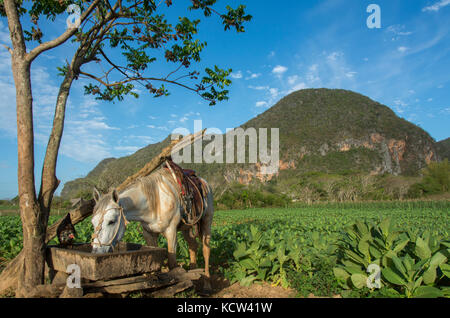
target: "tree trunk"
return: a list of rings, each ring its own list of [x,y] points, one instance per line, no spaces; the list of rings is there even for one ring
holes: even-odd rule
[[[8,17],[8,24],[11,36],[11,40],[13,45],[12,58],[12,69],[16,90],[17,128],[18,158],[18,187],[20,214],[23,226],[23,244],[24,258],[23,269],[20,276],[19,283],[21,291],[26,291],[28,287],[42,284],[44,275],[45,231],[47,227],[42,225],[43,216],[36,198],[34,174],[34,147],[33,124],[32,97],[30,70],[30,64],[26,58],[26,48],[22,29],[14,1],[10,0],[4,0],[5,10]]]
[[[65,114],[67,101],[72,83],[74,79],[72,68],[69,69],[60,87],[57,100],[53,122],[52,132],[51,132],[46,150],[46,153],[43,165],[40,190],[38,200],[41,209],[47,218],[44,221],[46,228],[48,223],[48,217],[50,213],[50,209],[54,193],[56,190],[60,182],[56,176],[56,168],[59,149],[64,127]]]

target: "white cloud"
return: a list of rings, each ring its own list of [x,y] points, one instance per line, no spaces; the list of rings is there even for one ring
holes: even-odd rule
[[[409,51],[409,48],[404,46],[401,46],[396,49],[401,53],[403,53],[407,51],[408,49]]]
[[[236,72],[238,73],[232,72],[230,75],[231,77],[235,79],[241,79],[243,76],[241,71]]]
[[[256,103],[256,107],[264,107],[268,106],[268,103],[264,101],[259,101]]]
[[[279,88],[270,88],[269,91],[270,94],[273,99],[275,99],[280,93],[278,89]]]
[[[8,29],[7,25],[3,24],[2,20],[1,22],[0,20],[0,43],[3,44],[10,46],[11,46],[10,34]],[[0,50],[5,50],[5,48],[1,46]]]
[[[339,57],[343,56],[343,53],[339,52],[333,52],[327,56],[327,59],[330,61],[336,61]]]
[[[250,74],[249,76],[244,79],[246,80],[250,80],[258,78],[263,74],[259,73],[253,73],[249,72]]]
[[[137,146],[116,146],[115,145],[114,150],[122,152],[126,152],[128,154],[132,154],[139,150],[141,148]]]
[[[450,5],[450,0],[441,0],[430,6],[424,7],[422,10],[423,12],[432,11],[436,12],[440,10],[442,8],[448,5]]]
[[[15,87],[12,76],[10,54],[2,47],[0,47],[0,90],[2,98],[0,100],[0,111],[2,119],[0,122],[0,130],[1,130],[7,133],[7,135],[16,136],[16,105],[15,101],[16,97]]]
[[[107,139],[108,135],[121,129],[107,124],[107,119],[100,110],[98,102],[93,100],[91,96],[85,96],[75,104],[70,97],[67,105],[67,109],[64,133],[62,140],[60,153],[77,161],[89,163],[94,163],[108,157],[112,157],[111,150],[113,147],[107,143]],[[41,131],[42,136],[39,138],[41,143],[47,142],[50,127],[47,131]]]
[[[303,89],[307,88],[307,86],[304,82],[300,82],[302,83],[299,83],[293,86],[292,87],[289,92],[290,93]]]
[[[295,75],[288,77],[288,81],[289,85],[293,85],[299,80],[299,76],[298,75]]]
[[[273,51],[271,51],[268,56],[268,58],[270,58],[274,57],[276,53]]]
[[[270,88],[267,86],[255,86],[249,85],[248,88],[256,90],[267,90]]]
[[[404,30],[406,29],[405,25],[396,24],[398,25],[393,25],[389,26],[386,30],[392,41],[396,41],[400,39],[401,37],[406,36],[413,34],[413,32]]]
[[[182,122],[182,123],[187,121],[188,119],[189,118],[185,116],[179,119],[181,120],[178,121]]]
[[[406,108],[407,108],[408,104],[401,100],[402,99],[397,99],[395,100],[394,101],[394,109],[397,113],[401,114],[404,113]]]
[[[281,76],[289,69],[286,67],[281,65],[277,65],[274,69],[273,67],[272,73],[276,75],[277,76]]]
[[[319,74],[318,68],[318,64],[312,64],[308,69],[308,71],[306,75],[306,78],[309,83],[314,84],[321,81]]]

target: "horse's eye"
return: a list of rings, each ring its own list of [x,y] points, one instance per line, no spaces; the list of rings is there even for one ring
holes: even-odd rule
[[[114,220],[112,220],[108,222],[108,225],[112,225],[117,221]]]

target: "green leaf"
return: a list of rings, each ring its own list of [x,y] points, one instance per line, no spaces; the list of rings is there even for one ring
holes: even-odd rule
[[[447,278],[450,278],[450,265],[448,264],[440,264],[439,267],[443,273]]]
[[[361,240],[358,245],[358,249],[366,258],[366,260],[370,262],[369,244],[367,240]]]
[[[437,267],[435,266],[430,266],[423,274],[423,280],[424,284],[428,285],[432,285],[436,279],[437,275],[437,270],[436,272]]]
[[[410,239],[404,239],[404,240],[400,242],[394,247],[393,251],[397,253],[398,253],[403,250],[404,247],[408,244],[409,240]]]
[[[385,279],[389,282],[393,284],[401,286],[405,286],[407,283],[397,274],[389,268],[383,268],[382,270],[382,274]]]
[[[416,242],[415,251],[417,255],[418,256],[422,259],[426,259],[431,257],[431,251],[428,245],[421,237],[417,237]]]
[[[258,268],[257,264],[251,259],[249,258],[242,260],[239,263],[241,266],[248,270],[257,270]]]
[[[239,243],[238,242],[236,250],[233,252],[233,256],[234,256],[236,260],[238,260],[243,257],[247,256],[250,253],[247,251],[247,247],[245,243],[243,242]]]
[[[367,234],[369,234],[369,233],[367,225],[359,221],[355,221],[357,222],[355,224],[358,230],[362,237],[363,236]]]
[[[385,218],[379,225],[380,228],[384,236],[386,237],[390,234],[389,233],[391,222],[391,218]]]
[[[419,286],[414,292],[413,296],[416,298],[433,298],[442,297],[444,296],[442,292],[442,291],[437,288],[429,286]]]
[[[251,285],[252,285],[253,281],[257,278],[254,276],[248,276],[244,278],[239,281],[239,282],[242,286],[247,287]]]
[[[369,263],[360,256],[354,252],[350,250],[346,250],[345,252],[350,259],[356,262],[361,264],[365,267],[367,267]]]
[[[345,270],[344,269],[339,267],[335,267],[334,269],[333,267],[333,272],[335,276],[338,280],[346,281],[351,275]]]
[[[382,254],[379,250],[378,248],[373,245],[370,245],[369,250],[372,256],[376,259],[377,259],[381,258]]]
[[[259,267],[272,267],[272,263],[268,257],[267,257],[263,259],[262,259],[259,265]]]
[[[433,266],[438,266],[444,263],[447,259],[447,257],[440,252],[436,252],[432,257],[430,261],[430,265]]]
[[[398,272],[399,271],[406,279],[408,276],[407,271],[404,265],[403,264],[401,258],[400,260],[397,256],[393,256],[392,259],[394,265]]]
[[[414,289],[418,288],[422,283],[423,281],[423,277],[419,277],[414,283]]]
[[[354,274],[351,276],[351,280],[354,286],[358,289],[360,289],[367,286],[367,276],[363,274]]]

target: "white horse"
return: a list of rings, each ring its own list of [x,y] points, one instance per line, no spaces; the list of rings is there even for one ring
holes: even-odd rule
[[[205,264],[205,274],[207,278],[205,288],[210,290],[209,280],[210,276],[209,267],[211,228],[214,211],[213,206],[213,194],[210,186],[202,178],[203,189],[206,193],[203,205],[203,213],[199,223],[197,236],[194,236],[189,226],[182,222],[182,215],[183,209],[180,186],[175,176],[162,167],[148,176],[140,179],[119,194],[116,190],[102,196],[94,187],[94,198],[96,203],[92,220],[94,231],[92,242],[92,253],[106,253],[111,252],[113,248],[123,237],[128,221],[137,221],[141,223],[147,245],[156,247],[158,235],[162,234],[167,240],[168,248],[168,264],[170,269],[177,267],[176,258],[177,232],[181,230],[189,246],[190,262],[190,267],[195,268],[197,263],[196,256],[198,245],[196,238],[200,237],[203,247],[203,253]]]

